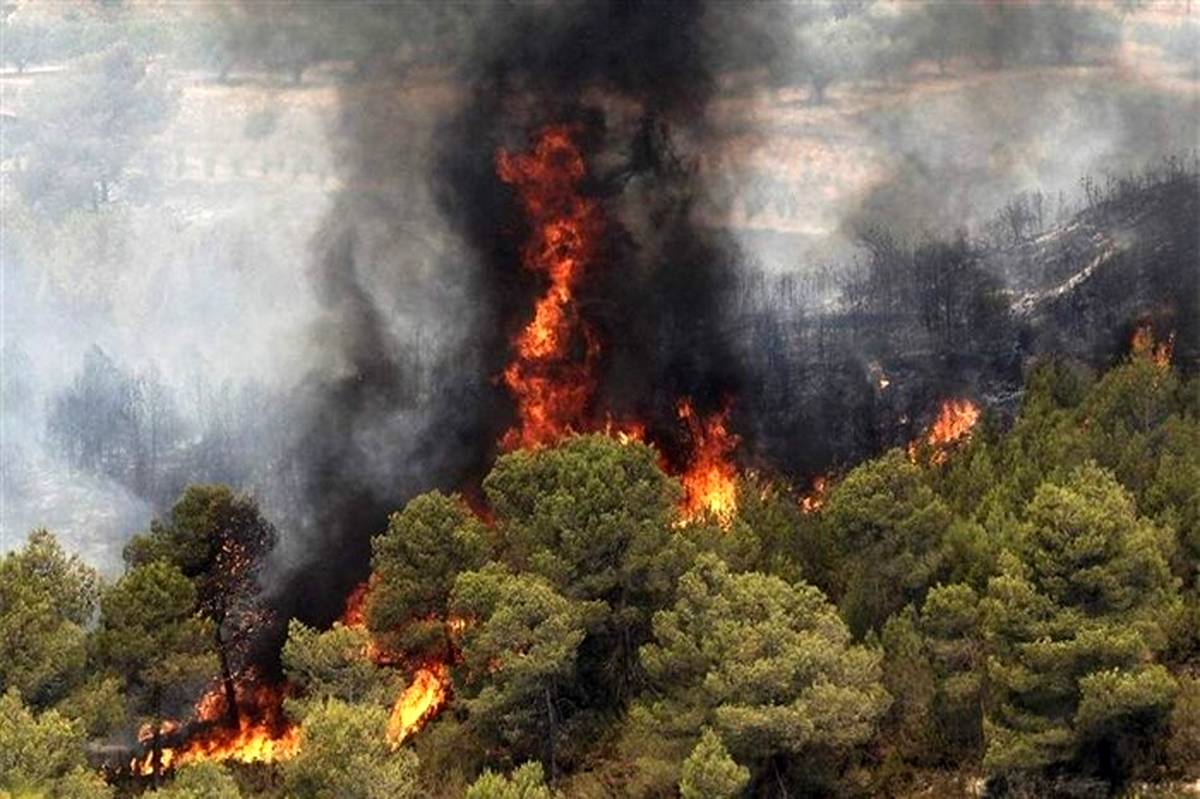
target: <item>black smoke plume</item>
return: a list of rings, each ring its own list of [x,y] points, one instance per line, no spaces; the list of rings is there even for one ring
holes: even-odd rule
[[[700,3],[611,3],[480,7],[501,23],[481,31],[469,56],[459,66],[464,92],[426,127],[407,113],[387,63],[377,64],[378,79],[342,92],[347,186],[318,238],[314,278],[328,315],[318,334],[336,378],[315,378],[309,388],[309,425],[296,454],[303,466],[302,492],[312,504],[311,521],[296,556],[304,566],[287,584],[281,614],[323,623],[335,618],[349,589],[367,574],[370,538],[412,494],[433,488],[470,491],[496,453],[496,440],[513,419],[513,408],[496,378],[507,361],[512,334],[525,323],[539,287],[519,265],[524,222],[512,191],[495,176],[495,152],[523,149],[544,124],[574,124],[591,171],[583,190],[601,202],[607,222],[605,240],[580,292],[581,313],[599,333],[603,350],[596,410],[642,421],[670,457],[677,446],[676,399],[690,396],[700,411],[711,411],[736,395],[741,373],[726,337],[719,298],[732,273],[738,249],[723,233],[696,225],[691,210],[700,190],[694,161],[704,145],[704,110],[716,82],[708,69],[711,44]],[[420,227],[433,216],[445,223],[435,232]],[[426,136],[433,146],[413,145]]]
[[[1035,173],[1059,187],[1089,170],[1145,166],[1122,146],[1132,129],[1160,131],[1154,157],[1195,136],[1196,116],[1169,123],[1146,98],[1110,93],[1102,69],[1087,79],[1088,93],[1063,128],[1056,70],[1103,55],[1106,15],[1086,14],[1095,42],[1065,51],[1051,34],[1081,20],[1046,14],[1057,5],[955,6],[949,17],[935,14],[942,4],[903,6],[895,16],[880,4],[596,2],[352,5],[378,30],[407,30],[406,42],[386,42],[339,91],[338,154],[342,187],[314,244],[312,278],[325,312],[313,332],[319,356],[299,403],[304,426],[295,452],[297,517],[306,520],[280,551],[279,615],[323,624],[336,617],[348,592],[369,570],[370,539],[413,494],[434,488],[472,492],[496,454],[496,442],[513,421],[513,406],[498,378],[539,291],[538,278],[521,267],[520,249],[528,231],[515,192],[496,177],[496,151],[523,152],[543,125],[572,124],[590,170],[582,191],[601,203],[605,239],[578,292],[581,312],[601,343],[594,416],[638,420],[676,466],[686,450],[675,402],[688,396],[702,414],[731,402],[743,460],[800,479],[913,439],[949,395],[1012,410],[1027,363],[1042,352],[1062,350],[1100,364],[1119,358],[1131,319],[1148,309],[1177,322],[1180,353],[1194,359],[1195,217],[1196,169],[1178,171],[1078,209],[1039,195],[1034,206],[1003,205]],[[853,247],[825,281],[796,248],[771,269],[757,263],[749,235],[721,211],[720,186],[754,190],[754,178],[714,174],[713,166],[743,134],[812,119],[831,158],[845,151],[876,159],[879,179],[825,206]],[[1024,215],[1009,241],[981,235],[993,214],[1013,207]],[[1168,189],[1181,212],[1164,233],[1144,219]],[[889,89],[845,88],[891,72],[891,63],[913,66],[915,76]],[[919,75],[930,58],[949,62],[949,83]],[[766,194],[775,207],[809,208],[810,198]],[[986,59],[969,46],[979,32],[988,34]],[[1133,272],[1149,276],[1132,291],[1117,290]],[[952,91],[955,70],[978,81]],[[912,102],[862,106],[880,95]],[[415,43],[453,42],[452,52]]]

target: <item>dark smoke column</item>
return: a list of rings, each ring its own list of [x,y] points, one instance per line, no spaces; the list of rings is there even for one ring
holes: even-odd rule
[[[719,298],[735,264],[736,248],[722,234],[696,226],[689,211],[701,188],[692,164],[705,143],[704,110],[715,82],[708,65],[714,48],[700,3],[585,3],[472,7],[472,20],[451,30],[461,55],[454,80],[458,97],[440,104],[419,68],[380,57],[363,81],[342,89],[341,174],[346,185],[317,240],[312,278],[327,314],[315,336],[325,349],[305,395],[309,423],[297,452],[300,494],[312,511],[292,553],[299,565],[284,592],[281,613],[326,623],[337,616],[345,596],[368,571],[369,539],[410,496],[432,487],[463,490],[480,479],[516,414],[502,381],[510,345],[545,286],[520,264],[527,223],[517,191],[496,176],[495,153],[524,150],[534,133],[550,125],[569,125],[590,171],[579,191],[599,204],[607,224],[592,256],[600,266],[581,276],[576,287],[577,306],[600,344],[594,371],[596,403],[620,418],[638,419],[672,459],[679,397],[690,397],[705,416],[736,395],[740,376],[725,337]],[[382,25],[412,7],[373,7]]]

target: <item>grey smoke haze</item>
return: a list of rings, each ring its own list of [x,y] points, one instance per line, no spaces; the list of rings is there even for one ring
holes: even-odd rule
[[[283,579],[328,547],[330,535],[352,535],[357,561],[385,506],[432,485],[454,490],[484,467],[508,402],[493,377],[530,292],[520,272],[508,197],[489,172],[494,147],[523,148],[533,127],[560,113],[591,120],[593,168],[631,265],[647,271],[683,253],[740,274],[754,268],[808,280],[822,267],[837,275],[860,256],[858,234],[881,224],[900,233],[985,236],[998,211],[1018,192],[1040,191],[1065,213],[1082,201],[1081,178],[1118,174],[1197,147],[1200,118],[1195,39],[1200,20],[1188,3],[1036,3],[1029,7],[843,1],[830,3],[524,4],[273,4],[268,36],[253,39],[262,19],[254,4],[198,4],[187,12],[148,1],[105,12],[91,4],[20,4],[5,22],[3,258],[4,476],[0,550],[19,545],[27,528],[44,523],[109,571],[119,568],[120,546],[187,480],[228,480],[259,495],[284,536],[275,572]],[[75,383],[94,345],[132,382],[161,387],[176,420],[169,445],[149,459],[145,392],[135,422],[87,415],[96,426],[132,430],[89,465],[66,456],[50,425],[55,401]],[[92,25],[146,70],[131,81],[103,83],[105,53],[64,46],[19,65],[13,56],[23,31],[41,25],[64,33]],[[73,148],[88,133],[86,93],[106,95],[132,118],[129,137]],[[82,185],[95,186],[87,165],[100,160],[112,185],[100,200],[32,180],[42,164],[80,163]],[[703,252],[695,255],[668,231],[704,232]],[[170,109],[156,116],[143,101],[161,83]],[[811,297],[812,314],[837,298],[836,284]],[[637,384],[610,384],[614,396]]]

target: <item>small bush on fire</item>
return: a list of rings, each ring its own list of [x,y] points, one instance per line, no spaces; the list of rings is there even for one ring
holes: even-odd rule
[[[990,790],[999,795],[1092,795],[1140,781],[1194,780],[1200,773],[1196,756],[1200,525],[1200,382],[1182,380],[1150,347],[1097,378],[1061,361],[1047,361],[1030,372],[1020,413],[1010,426],[986,418],[945,444],[934,429],[907,451],[890,451],[802,494],[757,473],[740,477],[734,513],[689,513],[680,482],[664,473],[655,450],[634,438],[588,435],[501,456],[482,484],[486,509],[438,491],[413,498],[373,541],[372,577],[351,595],[343,619],[323,631],[292,621],[276,678],[257,668],[252,643],[266,616],[256,576],[277,536],[251,499],[219,486],[189,487],[171,512],[129,543],[126,574],[107,582],[41,530],[0,562],[0,797],[602,797],[867,796]]]

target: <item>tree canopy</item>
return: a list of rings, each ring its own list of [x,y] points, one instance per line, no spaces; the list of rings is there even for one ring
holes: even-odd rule
[[[174,769],[156,755],[154,798],[283,794],[298,797],[464,796],[497,799],[616,795],[640,797],[939,795],[981,774],[992,789],[1047,795],[1117,791],[1132,781],[1195,777],[1200,703],[1194,672],[1200,651],[1200,594],[1195,563],[1200,427],[1195,386],[1143,351],[1099,376],[1059,358],[1033,367],[1015,420],[989,418],[944,453],[889,451],[832,478],[832,489],[805,498],[770,476],[746,475],[738,486],[738,509],[726,524],[679,517],[680,490],[649,447],[597,435],[569,437],[559,445],[503,455],[483,482],[490,513],[476,512],[458,496],[434,492],[413,497],[375,538],[365,614],[321,629],[292,620],[279,657],[288,719],[299,727],[295,755],[244,770],[205,762]],[[125,795],[125,783],[104,784],[82,755],[149,722],[151,755],[167,746],[160,732],[222,672],[221,647],[259,608],[259,569],[277,536],[252,499],[222,486],[198,485],[126,547],[126,573],[107,583],[42,530],[0,562],[0,793],[48,797]],[[408,718],[403,738],[387,733],[397,718]]]

